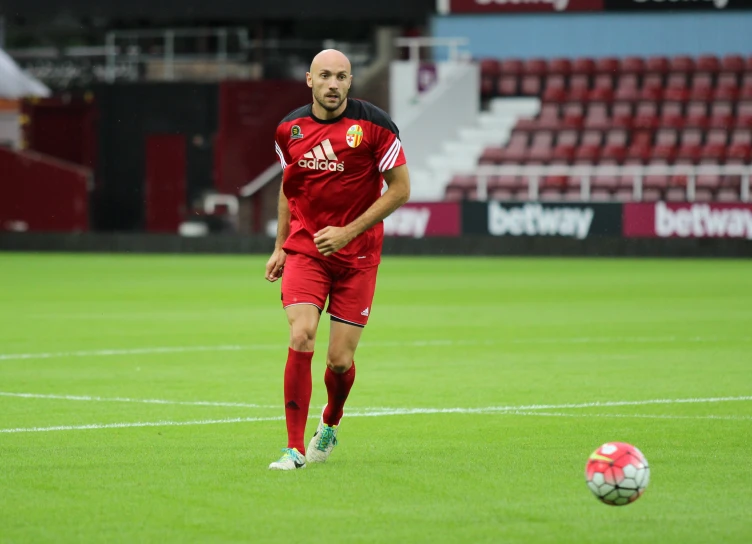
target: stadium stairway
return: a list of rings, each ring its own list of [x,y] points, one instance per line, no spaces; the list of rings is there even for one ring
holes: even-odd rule
[[[454,176],[474,171],[483,152],[488,146],[504,145],[508,142],[513,128],[521,119],[533,119],[540,113],[541,100],[536,97],[517,97],[515,98],[494,98],[489,101],[488,110],[479,113],[475,125],[460,128],[455,139],[446,141],[436,153],[428,157],[425,168],[411,169],[412,201],[435,201],[442,200],[447,186]]]

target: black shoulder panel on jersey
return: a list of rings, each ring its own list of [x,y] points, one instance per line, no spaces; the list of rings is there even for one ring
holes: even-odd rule
[[[307,104],[303,106],[298,108],[297,108],[286,115],[278,124],[279,125],[283,123],[293,121],[297,119],[306,118],[310,116],[312,108],[312,104]]]
[[[383,110],[374,105],[369,102],[357,99],[348,99],[348,110],[353,110],[347,112],[347,116],[354,119],[362,119],[382,127],[392,132],[399,138],[399,130],[388,114]]]

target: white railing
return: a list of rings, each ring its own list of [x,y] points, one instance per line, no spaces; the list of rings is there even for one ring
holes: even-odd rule
[[[579,178],[581,197],[584,201],[590,200],[592,184],[591,179],[596,176],[632,177],[633,200],[642,200],[643,188],[643,181],[646,176],[683,176],[687,177],[686,188],[686,197],[690,202],[695,200],[698,176],[737,176],[741,179],[740,198],[743,202],[750,202],[750,177],[752,177],[752,164],[750,165],[676,165],[672,166],[666,165],[627,165],[623,166],[609,165],[596,166],[586,165],[552,165],[548,166],[534,165],[505,165],[501,166],[491,165],[480,165],[468,174],[478,176],[477,199],[482,200],[487,199],[489,176],[519,176],[528,178],[528,197],[532,200],[538,200],[542,178],[549,176],[566,176],[570,178]],[[669,180],[669,187],[683,187],[680,185],[672,185]]]
[[[395,39],[396,47],[407,47],[410,51],[408,60],[413,61],[420,61],[420,47],[434,48],[447,47],[449,56],[448,60],[455,61],[465,60],[470,57],[468,52],[461,50],[461,47],[469,45],[470,42],[468,38],[444,38],[422,37],[404,37]]]

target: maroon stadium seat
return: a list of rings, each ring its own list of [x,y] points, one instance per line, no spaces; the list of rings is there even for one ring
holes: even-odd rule
[[[509,75],[518,75],[522,74],[523,70],[523,61],[519,59],[511,58],[506,59],[502,59],[500,65],[500,69],[502,74]]]
[[[623,59],[621,65],[621,71],[625,73],[640,75],[645,71],[645,62],[642,57],[628,56]]]
[[[602,73],[595,76],[593,87],[595,89],[608,89],[610,90],[614,88],[614,78],[612,74],[606,73]]]
[[[718,58],[712,55],[702,55],[697,58],[696,66],[696,70],[698,71],[714,73],[718,72],[720,70],[721,64],[718,59]]]
[[[595,62],[592,58],[586,57],[581,57],[574,60],[572,64],[572,74],[583,74],[588,75],[592,74],[595,70]]]
[[[665,127],[677,128],[677,129],[682,127],[684,122],[684,118],[682,110],[682,104],[678,102],[664,102],[661,109],[660,126]]]
[[[643,190],[642,201],[647,202],[655,202],[659,201],[663,199],[663,192],[659,189],[652,188],[648,188]]]
[[[726,188],[721,188],[716,194],[716,200],[720,202],[724,202],[731,203],[740,201],[740,196],[739,192],[734,189]]]
[[[536,75],[526,75],[522,77],[520,89],[520,93],[525,96],[538,96],[541,92],[541,78]]]
[[[695,62],[693,58],[685,55],[680,55],[672,57],[669,61],[668,71],[672,72],[690,73],[695,70]]]
[[[709,202],[713,201],[713,191],[708,189],[704,189],[700,188],[695,190],[695,194],[694,201],[699,202]]]
[[[452,202],[462,201],[465,197],[465,191],[463,188],[454,186],[448,185],[445,190],[444,200]]]
[[[513,160],[511,157],[514,150],[506,149],[502,148],[488,147],[482,153],[478,160],[479,164],[501,164],[505,160]],[[524,156],[524,153],[520,152],[520,156]]]
[[[669,69],[669,61],[666,57],[660,56],[649,57],[646,61],[646,65],[645,67],[647,72],[652,72],[656,73],[665,74]]]
[[[498,77],[501,73],[501,64],[498,59],[490,58],[485,58],[480,60],[480,70],[481,76]]]
[[[683,202],[687,201],[686,193],[685,189],[674,187],[668,189],[665,194],[665,200],[669,202]]]
[[[548,67],[546,59],[540,58],[531,58],[523,61],[522,70],[523,74],[527,75],[544,76],[548,72]]]
[[[615,127],[630,128],[633,123],[633,108],[632,103],[626,102],[616,102],[612,108],[612,122]]]
[[[570,90],[588,90],[590,87],[590,83],[589,76],[585,74],[575,74],[569,77],[569,84]]]
[[[615,57],[603,57],[597,59],[595,63],[595,73],[606,73],[617,74],[620,70],[620,60]]]
[[[502,75],[497,79],[496,84],[496,92],[501,96],[516,96],[518,93],[518,77],[515,75]]]
[[[548,66],[548,74],[554,74],[569,75],[572,70],[572,64],[569,58],[554,58],[549,61]]]
[[[522,188],[522,180],[517,176],[503,175],[505,176],[490,176],[488,182],[488,190],[505,190],[513,192]]]
[[[721,65],[720,67],[721,71],[734,72],[739,73],[744,70],[744,60],[741,56],[737,55],[725,55],[721,60]]]

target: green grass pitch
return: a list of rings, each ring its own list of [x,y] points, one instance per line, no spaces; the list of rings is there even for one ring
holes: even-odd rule
[[[0,255],[0,542],[160,542],[501,543],[750,543],[752,532],[752,263],[746,261],[445,258],[384,258],[370,321],[356,356],[358,375],[341,427],[339,444],[328,463],[285,474],[266,470],[286,443],[281,396],[288,332],[277,285],[263,281],[264,256]],[[627,441],[642,449],[651,465],[651,483],[643,498],[619,509],[598,503],[585,485],[584,468],[589,453],[606,441]],[[328,322],[322,319],[314,362],[314,391],[307,440],[326,398],[323,378]]]

